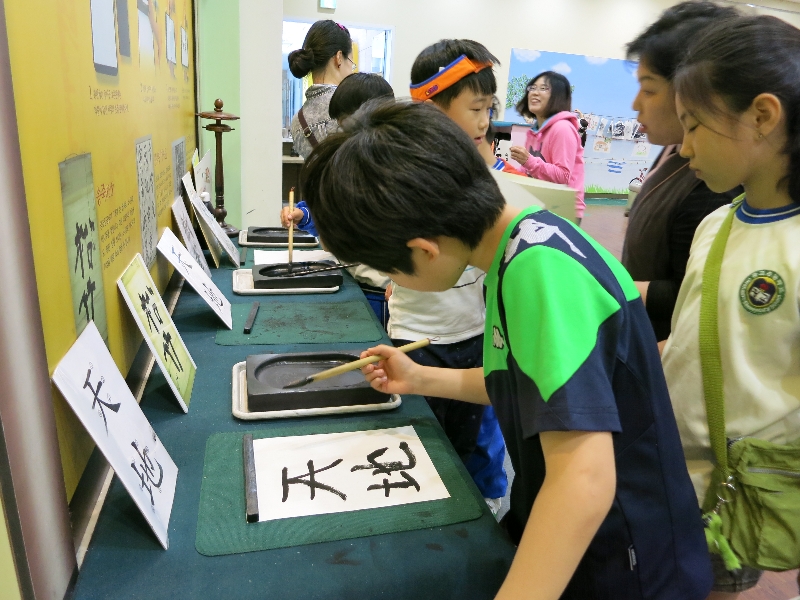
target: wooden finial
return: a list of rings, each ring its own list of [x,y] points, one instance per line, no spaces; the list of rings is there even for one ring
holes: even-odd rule
[[[216,111],[221,112],[223,106],[223,102],[220,98],[216,99],[214,103],[215,109]]]

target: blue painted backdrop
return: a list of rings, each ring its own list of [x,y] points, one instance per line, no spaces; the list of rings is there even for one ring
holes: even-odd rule
[[[646,138],[636,132],[636,113],[631,106],[638,89],[635,64],[623,60],[523,49],[512,49],[504,121],[526,123],[514,107],[522,96],[529,80],[541,72],[550,70],[563,74],[572,84],[572,108],[581,111],[590,122],[584,154],[586,164],[585,181],[587,195],[594,193],[627,193],[629,182],[650,165],[661,148],[648,144]]]

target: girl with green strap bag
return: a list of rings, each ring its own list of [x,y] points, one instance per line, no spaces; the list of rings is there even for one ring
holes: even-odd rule
[[[699,329],[699,346],[707,417],[711,444],[716,464],[703,506],[707,540],[711,552],[720,554],[729,570],[739,569],[742,564],[768,570],[787,570],[800,566],[800,443],[781,445],[751,437],[728,440],[725,431],[725,409],[722,364],[718,330],[718,302],[720,273],[725,249],[735,214],[744,199],[742,195],[730,208],[710,248],[703,273]]]
[[[712,191],[722,192],[742,183],[746,193],[731,207],[723,207],[708,216],[698,227],[673,318],[672,329],[662,359],[690,474],[706,515],[708,546],[720,565],[714,590],[738,593],[758,580],[742,581],[740,565],[780,571],[800,567],[800,31],[775,17],[738,17],[718,24],[690,49],[675,78],[677,112],[685,131],[680,155],[690,159],[690,166]]]

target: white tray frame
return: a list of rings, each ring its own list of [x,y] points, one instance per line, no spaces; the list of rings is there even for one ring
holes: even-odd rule
[[[271,247],[288,248],[288,243],[275,243],[253,242],[249,242],[247,239],[247,230],[245,229],[239,232],[239,245],[247,247]],[[292,245],[296,248],[316,248],[319,244],[319,238],[315,237],[316,242],[312,243],[298,243],[296,242]]]
[[[234,417],[243,420],[261,420],[302,417],[368,412],[389,410],[399,407],[403,401],[397,393],[390,396],[390,401],[377,404],[298,409],[278,411],[249,412],[247,402],[246,361],[234,364],[232,371],[232,413]]]
[[[337,292],[341,286],[336,286],[328,288],[298,288],[276,289],[258,289],[254,288],[252,273],[252,269],[237,269],[232,272],[232,285],[234,293],[240,295],[285,295],[308,294],[327,294]]]

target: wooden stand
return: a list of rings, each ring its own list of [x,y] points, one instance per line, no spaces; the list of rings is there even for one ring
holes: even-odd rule
[[[215,189],[216,195],[216,205],[213,212],[217,221],[229,237],[237,237],[240,230],[225,222],[227,211],[224,206],[224,181],[222,147],[222,134],[234,129],[221,122],[225,120],[237,120],[241,117],[228,113],[222,112],[223,103],[222,99],[216,99],[214,103],[215,108],[214,112],[202,112],[197,114],[200,118],[213,119],[217,122],[205,126],[204,129],[215,132],[216,145]]]

